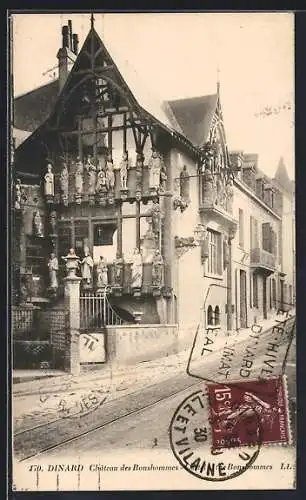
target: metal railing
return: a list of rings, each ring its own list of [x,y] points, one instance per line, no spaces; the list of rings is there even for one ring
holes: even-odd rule
[[[252,250],[251,248],[250,258],[251,264],[259,265],[263,267],[274,268],[276,267],[276,257],[275,255],[268,252],[259,248],[253,248]]]
[[[34,310],[29,308],[17,307],[16,306],[12,308],[12,331],[13,337],[19,336],[23,336],[27,334],[30,335],[33,329],[34,321]]]
[[[123,320],[113,308],[108,299],[107,294],[107,289],[102,293],[93,294],[92,292],[84,292],[80,297],[80,329],[97,328],[104,328],[108,326],[119,325],[123,324]]]

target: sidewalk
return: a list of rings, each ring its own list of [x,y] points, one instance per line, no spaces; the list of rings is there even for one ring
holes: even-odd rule
[[[109,382],[112,388],[117,387],[119,383],[125,382],[128,383],[140,377],[152,382],[171,376],[178,371],[185,370],[190,350],[188,349],[176,354],[150,361],[138,363],[134,365],[118,366],[105,364],[99,369],[80,374],[79,376],[73,376],[67,373],[47,370],[45,377],[22,381],[20,383],[20,376],[18,382],[13,385],[13,397],[33,395],[49,394],[61,392],[66,392],[68,386],[74,389],[91,389],[95,386],[99,385],[103,382]],[[37,369],[36,376],[39,376]],[[17,376],[16,373],[13,378]]]
[[[18,383],[13,386],[13,409],[14,433],[39,425],[48,423],[59,418],[63,403],[68,407],[71,407],[91,394],[97,394],[100,399],[104,399],[108,402],[130,394],[135,393],[164,380],[169,379],[179,373],[185,373],[190,349],[161,359],[113,369],[107,365],[100,371],[86,373],[76,377],[67,374],[45,379]]]

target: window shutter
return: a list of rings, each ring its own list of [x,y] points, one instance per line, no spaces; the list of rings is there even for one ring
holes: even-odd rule
[[[268,223],[263,223],[262,226],[262,249],[269,252],[269,248],[270,232],[270,224]]]

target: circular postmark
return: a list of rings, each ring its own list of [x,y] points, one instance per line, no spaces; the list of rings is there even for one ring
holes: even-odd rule
[[[251,423],[249,416],[243,425],[251,427],[251,439],[249,445],[239,446],[239,443],[222,442],[220,448],[212,445],[211,431],[212,419],[206,390],[198,390],[185,398],[176,410],[172,418],[169,430],[170,444],[174,455],[184,469],[195,477],[209,481],[223,481],[237,477],[246,471],[255,461],[259,455],[262,438],[262,431],[259,418],[255,412]]]

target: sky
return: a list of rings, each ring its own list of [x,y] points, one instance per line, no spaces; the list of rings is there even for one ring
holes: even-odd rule
[[[158,101],[183,98],[215,93],[219,77],[221,99],[228,150],[241,150],[247,153],[259,153],[259,166],[268,176],[273,176],[280,157],[284,158],[290,179],[294,177],[294,14],[281,12],[275,13],[141,13],[105,14],[97,11],[94,15],[96,29],[116,63],[116,55],[125,61],[139,81]],[[61,45],[61,28],[71,18],[74,33],[78,33],[81,47],[90,28],[90,13],[64,14],[13,14],[13,60],[14,96],[19,95],[50,81],[57,72],[57,52]],[[276,109],[289,101],[292,109],[267,116],[261,113],[266,105]]]

